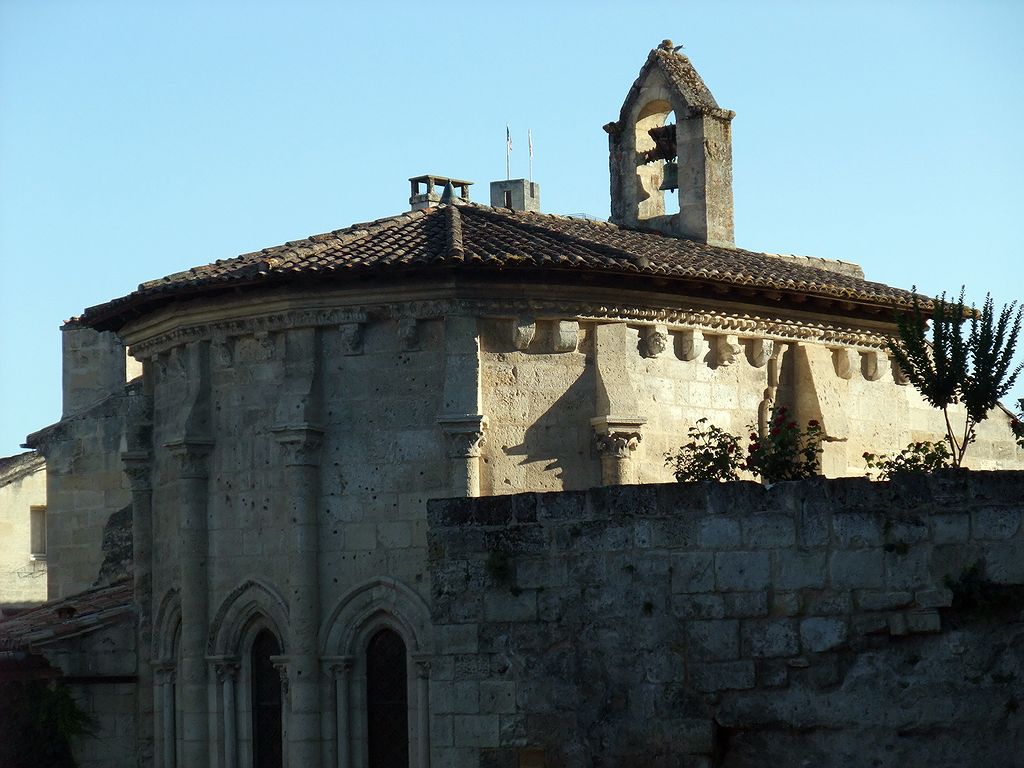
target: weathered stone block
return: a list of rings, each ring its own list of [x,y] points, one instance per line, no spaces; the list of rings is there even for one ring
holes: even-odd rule
[[[937,611],[933,610],[925,610],[921,611],[910,611],[905,614],[907,631],[911,633],[936,633],[941,631],[941,620]]]
[[[770,582],[770,557],[768,552],[720,552],[715,555],[715,576],[717,588],[723,591],[751,591],[765,588]]]
[[[1015,542],[993,544],[986,546],[986,576],[997,584],[1024,584],[1024,546]]]
[[[800,613],[801,607],[800,595],[796,592],[776,592],[772,594],[770,612],[773,616],[794,616]]]
[[[896,552],[886,552],[885,559],[886,583],[889,588],[898,590],[919,589],[931,584],[930,563],[930,548],[919,545],[904,553]]]
[[[847,548],[854,547],[877,546],[882,544],[883,538],[883,532],[880,517],[866,513],[838,513],[833,516],[832,525],[834,535],[838,545]]]
[[[853,603],[851,595],[845,592],[806,593],[804,599],[805,613],[813,615],[827,615],[848,614],[852,611]]]
[[[787,516],[777,515],[766,515],[743,518],[743,542],[745,546],[756,548],[767,548],[786,547],[794,545],[796,540],[796,530],[793,519]]]
[[[953,599],[953,594],[951,590],[946,588],[935,589],[918,591],[914,596],[914,603],[921,608],[931,608],[948,607],[952,605]]]
[[[508,622],[536,621],[537,613],[536,591],[527,590],[516,595],[509,592],[490,591],[484,595],[484,616],[487,621]]]
[[[847,624],[843,619],[813,617],[801,621],[800,628],[800,636],[802,645],[805,650],[811,652],[821,652],[830,650],[840,647],[845,643],[847,636]]]
[[[772,658],[796,655],[800,650],[795,621],[780,619],[754,620],[742,622],[742,655],[758,658]]]
[[[797,543],[802,547],[818,547],[827,545],[829,538],[829,506],[815,504],[806,506],[797,514]]]
[[[437,627],[435,631],[437,646],[446,653],[475,653],[478,649],[478,626],[474,624],[451,624]]]
[[[740,526],[737,520],[731,518],[719,516],[711,516],[700,521],[698,531],[698,542],[701,547],[715,549],[731,548],[740,546],[742,540]]]
[[[885,575],[883,553],[881,549],[867,550],[837,551],[832,553],[829,565],[830,577],[833,588],[863,588],[882,587],[885,582]]]
[[[456,746],[477,747],[499,747],[499,716],[491,714],[485,715],[469,715],[456,718],[454,722],[453,731],[454,742]]]
[[[725,614],[724,600],[722,596],[713,594],[677,594],[672,597],[672,614],[683,619],[719,619],[724,618]]]
[[[891,610],[909,605],[914,598],[911,592],[902,591],[856,590],[855,595],[857,607],[863,610],[878,611]]]
[[[480,712],[485,714],[504,713],[511,713],[515,711],[516,693],[516,683],[511,681],[493,680],[489,681],[481,681],[479,689],[479,698]]]
[[[1020,527],[1021,521],[1021,514],[1020,510],[995,507],[976,511],[971,516],[972,537],[976,540],[1003,540],[1011,538],[1016,534]]]
[[[936,515],[932,517],[932,534],[933,542],[937,545],[957,543],[966,543],[970,537],[970,517],[965,514],[951,514],[949,515]]]
[[[768,688],[779,688],[787,686],[789,682],[789,668],[785,662],[773,659],[766,659],[757,662],[757,679],[759,687]]]
[[[750,618],[768,616],[768,593],[763,590],[754,592],[725,593],[724,598],[724,603],[726,615],[735,618]]]
[[[777,589],[792,590],[807,588],[821,588],[825,586],[827,576],[826,559],[826,552],[821,552],[794,550],[781,550],[775,553],[775,576],[773,584]]]
[[[691,669],[692,682],[696,689],[703,692],[712,692],[726,690],[745,690],[753,688],[756,683],[756,674],[755,665],[752,660],[742,660],[740,661],[699,664],[694,664]]]
[[[706,660],[725,660],[739,658],[739,622],[734,620],[690,620],[684,627],[684,636],[687,642],[687,655],[695,659]]]
[[[714,590],[715,582],[714,559],[711,553],[684,553],[675,555],[671,559],[672,577],[672,590],[676,593],[685,593],[708,592]]]

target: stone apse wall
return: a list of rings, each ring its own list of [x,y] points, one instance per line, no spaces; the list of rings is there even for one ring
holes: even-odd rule
[[[655,485],[429,502],[429,542],[436,648],[431,670],[432,741],[436,763],[451,766],[846,766],[1015,764],[1024,735],[1024,528],[1024,472],[955,473],[876,484],[857,478],[779,484],[768,490],[752,483]],[[977,563],[987,583],[972,594],[970,568]]]

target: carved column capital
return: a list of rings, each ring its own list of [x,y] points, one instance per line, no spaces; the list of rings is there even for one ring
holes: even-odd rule
[[[176,670],[177,666],[175,661],[171,660],[164,660],[153,664],[154,673],[159,677],[161,682],[168,684],[174,684],[176,675]]]
[[[479,457],[486,439],[487,417],[479,414],[442,415],[437,421],[446,437],[447,455],[451,458],[466,458]]]
[[[235,679],[240,669],[240,660],[235,656],[211,656],[206,658],[212,666],[219,682]]]
[[[643,327],[640,333],[640,345],[641,353],[644,357],[651,358],[655,358],[661,355],[668,347],[669,339],[667,328],[661,325]]]
[[[321,656],[321,662],[325,669],[333,679],[337,680],[347,675],[353,668],[355,659],[351,656]]]
[[[324,432],[321,428],[308,424],[282,425],[271,428],[276,440],[281,446],[284,452],[284,462],[286,466],[315,466],[319,464],[322,441]]]
[[[123,470],[129,481],[130,487],[133,493],[149,491],[152,489],[151,470],[151,457],[149,453],[144,451],[123,451],[121,457]]]
[[[595,433],[595,446],[599,454],[603,458],[629,459],[642,440],[641,427],[646,423],[646,419],[642,417],[607,416],[591,419],[591,424]]]
[[[200,479],[208,477],[208,458],[213,448],[213,442],[208,440],[180,440],[166,443],[165,447],[177,463],[178,476],[182,478],[196,478]]]
[[[289,674],[288,670],[289,664],[289,657],[282,655],[275,655],[270,657],[270,661],[278,672],[280,678],[282,689],[282,694],[287,695],[289,688]]]
[[[420,679],[427,679],[430,677],[431,661],[431,654],[420,653],[420,654],[412,654],[412,660],[416,667],[416,676]]]

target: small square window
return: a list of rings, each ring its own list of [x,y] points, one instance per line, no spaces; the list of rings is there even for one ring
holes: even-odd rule
[[[34,505],[30,507],[30,557],[34,560],[41,560],[46,559],[47,549],[46,520],[46,506],[36,506]]]

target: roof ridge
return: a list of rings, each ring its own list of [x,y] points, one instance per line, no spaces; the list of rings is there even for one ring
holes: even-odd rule
[[[464,261],[465,257],[461,216],[456,205],[449,204],[444,206],[445,212],[446,234],[446,257],[460,261]]]

